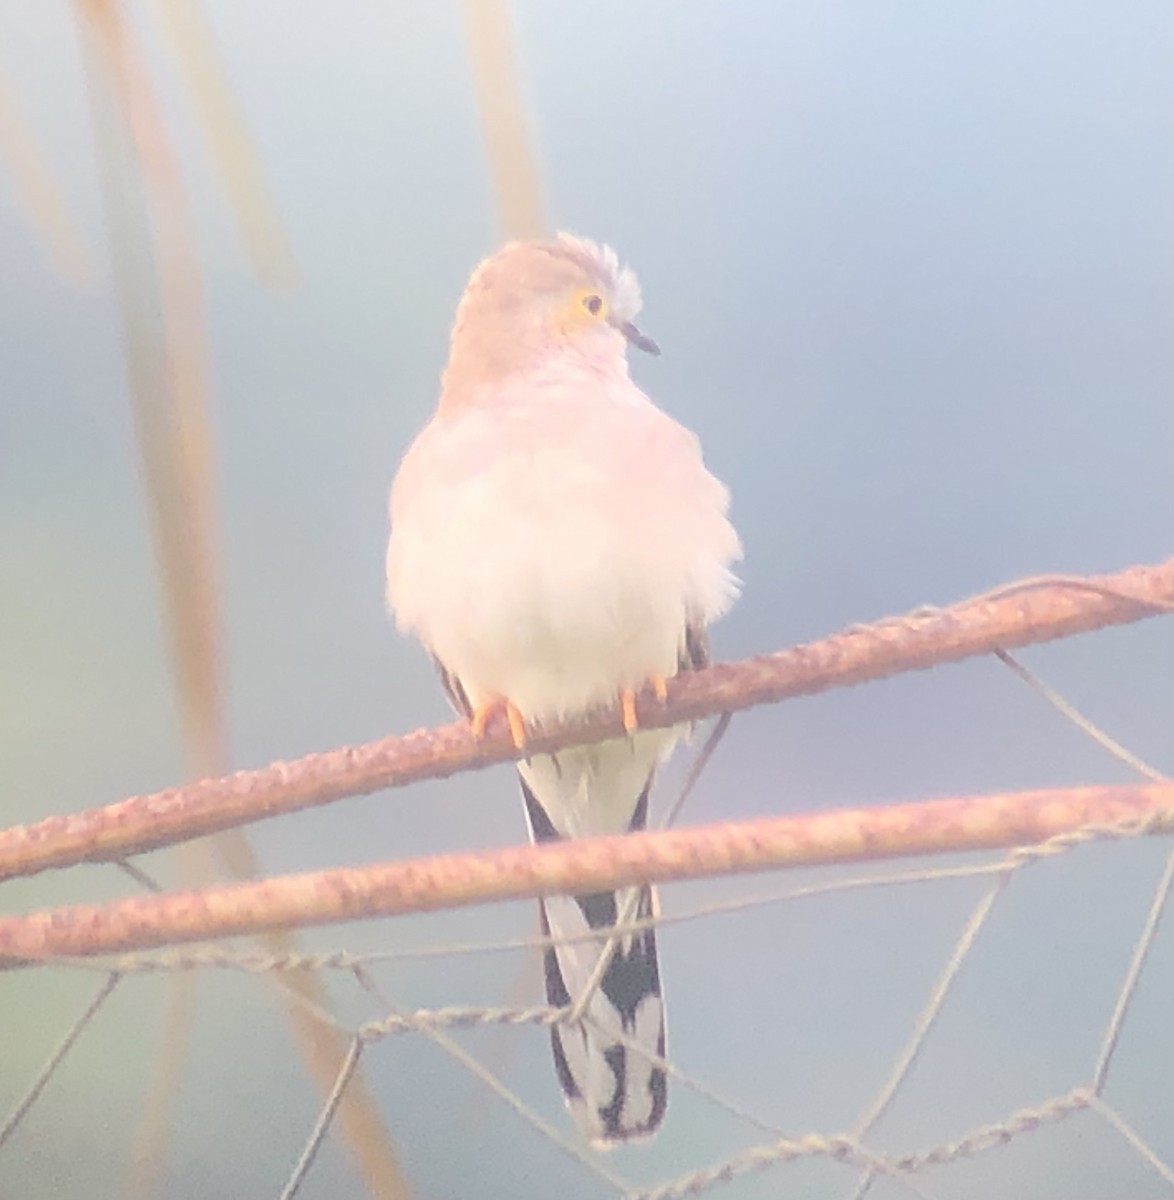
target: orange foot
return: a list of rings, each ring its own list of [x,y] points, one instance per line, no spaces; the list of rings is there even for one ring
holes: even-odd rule
[[[638,720],[636,712],[636,692],[632,689],[621,689],[618,695],[622,718],[622,722],[626,733],[630,735],[638,729]],[[663,675],[653,674],[646,680],[646,686],[652,689],[658,700],[663,704],[667,698],[667,680]]]
[[[470,718],[473,735],[478,738],[484,738],[489,724],[499,713],[504,714],[514,746],[519,750],[525,747],[526,739],[526,727],[521,713],[512,703],[502,698],[497,698],[475,708]]]

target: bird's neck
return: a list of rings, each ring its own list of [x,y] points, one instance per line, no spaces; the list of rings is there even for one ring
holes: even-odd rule
[[[494,360],[479,356],[477,360],[455,349],[444,372],[438,414],[449,415],[471,408],[530,398],[542,402],[557,394],[571,394],[581,389],[598,389],[628,380],[627,355],[606,347],[600,352],[586,352],[579,346],[567,345],[526,356],[523,366],[518,366],[516,349],[509,357],[509,367],[502,359]]]

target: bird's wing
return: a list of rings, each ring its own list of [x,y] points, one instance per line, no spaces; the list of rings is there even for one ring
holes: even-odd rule
[[[443,690],[451,706],[458,715],[470,720],[473,715],[473,709],[464,687],[456,674],[448,669],[434,653],[431,657],[440,678]]]

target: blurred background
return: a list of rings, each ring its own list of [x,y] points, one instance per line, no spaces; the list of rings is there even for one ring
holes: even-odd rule
[[[715,657],[739,658],[1035,573],[1107,571],[1168,556],[1174,519],[1174,219],[1174,10],[1159,1],[795,0],[778,3],[510,4],[519,86],[553,225],[611,243],[638,273],[661,358],[633,362],[638,383],[701,437],[711,469],[728,483],[745,548],[743,600],[713,634]],[[401,453],[433,408],[453,308],[471,268],[502,239],[471,68],[471,26],[456,3],[242,4],[204,0],[203,9],[297,265],[296,284],[275,290],[256,278],[153,5],[130,10],[190,206],[203,286],[230,763],[248,767],[450,719],[430,663],[392,630],[382,602],[387,488]],[[189,773],[139,459],[78,21],[67,4],[0,5],[0,99],[34,136],[88,259],[72,277],[57,267],[0,161],[0,824],[15,824],[172,785]],[[850,1127],[876,1094],[984,884],[972,879],[804,901],[668,926],[660,937],[673,1062],[738,1104],[793,1134]],[[977,941],[923,1057],[873,1141],[891,1153],[925,1149],[1087,1080],[1168,847],[1157,840],[1095,846],[1016,877]],[[687,822],[1025,787],[1128,780],[1131,773],[991,659],[738,715],[681,819]],[[171,1126],[162,1193],[169,1197],[276,1196],[320,1107],[273,989],[250,977],[204,973]],[[363,1067],[414,1196],[588,1197],[615,1195],[422,1037],[373,1046]],[[162,1038],[167,979],[144,976],[119,989],[0,1156],[0,1197],[118,1196]],[[523,840],[514,773],[505,767],[299,814],[249,831],[262,870],[271,874]],[[932,1197],[1168,1197],[1171,1186],[1099,1118],[1086,1113],[917,1180]],[[1168,772],[1173,701],[1170,621],[1151,621],[1035,649],[1022,658],[1133,752]],[[1117,1050],[1107,1096],[1166,1162],[1174,1155],[1174,965],[1167,923]],[[96,988],[95,976],[44,970],[0,978],[0,1110],[8,1109]],[[399,960],[379,970],[382,987],[404,1006],[539,1002],[537,954]],[[643,1186],[710,1164],[765,1135],[677,1086],[657,1140],[612,1154],[608,1165]],[[533,934],[530,904],[309,932],[308,947],[391,950]],[[571,1132],[539,1029],[464,1032],[456,1039],[565,1134]],[[2,911],[126,893],[132,885],[112,867],[88,867],[3,886]],[[716,1189],[727,1197],[851,1196],[851,1173],[827,1162],[784,1165]],[[816,872],[665,888],[666,913],[833,876]],[[351,1156],[331,1139],[304,1185],[305,1197],[366,1195]],[[379,1011],[336,983],[338,1014],[360,1020]],[[663,780],[662,812],[684,770],[678,760]],[[143,864],[169,882],[170,857]],[[869,1195],[910,1195],[890,1181]]]

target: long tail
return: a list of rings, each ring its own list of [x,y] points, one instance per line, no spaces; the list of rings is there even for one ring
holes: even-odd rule
[[[665,1023],[654,932],[652,926],[618,939],[607,967],[583,1009],[583,1020],[550,1027],[556,1071],[569,1109],[586,1136],[595,1143],[604,1144],[648,1137],[663,1121],[667,1100],[667,1082],[663,1067],[648,1057],[665,1058]],[[651,887],[568,897],[550,897],[540,902],[542,929],[556,941],[544,952],[547,1003],[558,1008],[577,1003],[596,974],[609,940],[583,937],[588,932],[614,928],[625,904],[635,903],[628,920],[654,916],[655,898]],[[523,796],[532,839],[537,843],[564,838],[526,779],[522,779]],[[650,773],[632,812],[629,829],[644,829],[651,778]]]

